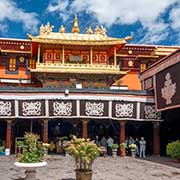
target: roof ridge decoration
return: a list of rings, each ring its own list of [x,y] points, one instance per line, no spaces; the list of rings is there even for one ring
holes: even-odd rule
[[[44,27],[43,23],[40,28],[39,34],[40,36],[46,34],[48,35],[49,34],[53,31],[54,26],[51,26],[49,22],[47,22],[47,23]]]
[[[96,29],[92,30],[91,26],[88,27],[86,33],[81,35],[78,23],[78,19],[77,15],[75,15],[74,22],[71,33],[67,33],[65,32],[65,28],[62,24],[59,30],[59,32],[53,32],[54,25],[53,27],[49,22],[45,25],[42,24],[39,31],[39,35],[38,36],[34,36],[28,33],[28,37],[34,42],[56,44],[62,44],[67,45],[71,44],[76,45],[122,45],[127,43],[127,41],[131,40],[133,36],[128,36],[124,38],[120,38],[108,37],[106,33],[107,33],[107,31],[105,27],[96,25]]]
[[[62,24],[59,30],[60,33],[65,33],[65,28]]]

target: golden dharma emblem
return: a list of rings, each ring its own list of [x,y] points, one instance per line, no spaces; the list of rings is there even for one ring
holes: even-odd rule
[[[168,72],[165,77],[164,87],[162,88],[161,89],[162,99],[163,97],[166,101],[167,106],[168,105],[172,103],[172,97],[175,95],[176,91],[176,83],[172,83],[172,81],[170,73]]]
[[[128,53],[129,54],[131,55],[132,54],[132,50],[129,50]]]
[[[23,50],[24,48],[23,44],[22,46],[21,44],[20,49]]]
[[[131,67],[133,66],[133,61],[129,60],[131,61],[128,61],[128,66]]]
[[[22,64],[24,61],[24,57],[21,56],[19,59],[19,60]]]

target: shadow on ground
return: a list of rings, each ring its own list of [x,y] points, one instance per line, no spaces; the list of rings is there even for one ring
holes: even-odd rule
[[[156,163],[169,166],[173,167],[180,168],[180,162],[176,162],[176,161],[168,157],[153,156],[149,156],[151,157],[147,157],[146,160]]]

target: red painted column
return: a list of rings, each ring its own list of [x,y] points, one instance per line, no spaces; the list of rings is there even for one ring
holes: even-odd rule
[[[84,120],[82,121],[83,125],[82,137],[86,139],[88,138],[88,120]]]
[[[120,131],[119,138],[119,142],[120,144],[124,142],[125,140],[125,121],[120,121],[120,129],[119,127]]]
[[[156,155],[160,155],[160,142],[159,127],[159,122],[155,122],[154,124],[153,122],[153,154]]]
[[[48,120],[43,120],[43,143],[48,143]]]
[[[7,148],[11,149],[12,139],[11,140],[12,130],[12,120],[7,120],[6,134],[6,148]]]

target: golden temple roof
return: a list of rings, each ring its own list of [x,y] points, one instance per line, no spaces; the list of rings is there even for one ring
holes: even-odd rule
[[[51,32],[51,33],[38,36],[36,36],[28,35],[28,36],[32,41],[33,42],[56,44],[64,44],[81,45],[109,45],[124,44],[127,42],[126,39],[117,38],[113,38],[101,35],[91,34],[83,34],[65,33],[59,33]]]
[[[62,25],[61,27],[59,31],[60,32],[53,32],[53,30],[54,26],[51,26],[50,23],[48,23],[44,26],[45,25],[41,25],[40,29],[39,34],[38,36],[35,36],[28,34],[28,37],[33,41],[31,42],[47,43],[51,44],[78,45],[113,45],[124,44],[132,38],[133,37],[129,36],[125,38],[116,38],[108,37],[106,34],[107,30],[102,25],[101,27],[97,26],[96,27],[93,35],[93,30],[89,27],[87,31],[87,34],[79,34],[80,30],[79,29],[77,15],[75,15],[74,23],[72,29],[72,33],[65,33],[65,29]]]

